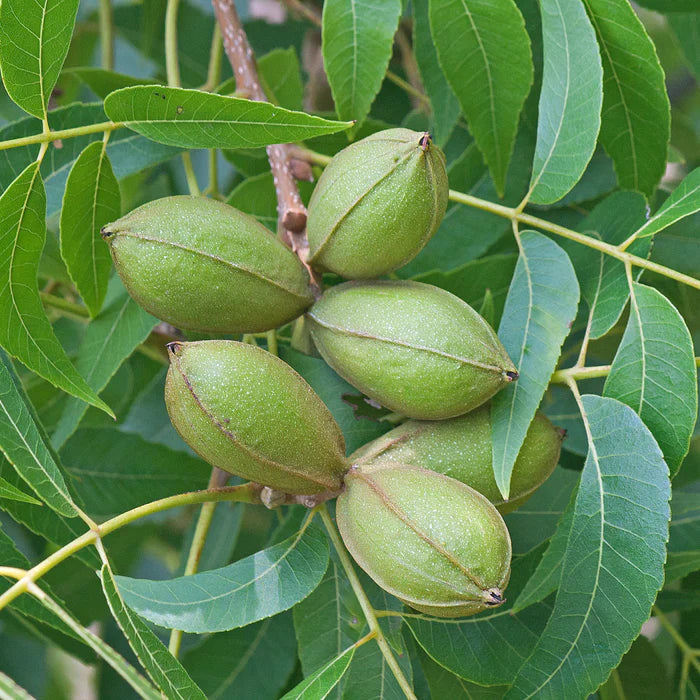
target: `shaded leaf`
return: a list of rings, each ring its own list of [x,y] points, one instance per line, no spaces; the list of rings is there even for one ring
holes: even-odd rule
[[[322,700],[327,697],[346,672],[357,648],[353,646],[346,650],[339,656],[324,666],[311,676],[303,681],[292,690],[283,696],[282,700]]]
[[[40,536],[48,542],[58,546],[62,546],[82,535],[86,530],[86,524],[78,517],[72,518],[63,517],[50,508],[41,507],[18,501],[0,500],[0,509],[6,512],[17,522],[25,526],[32,532]],[[16,488],[21,488],[24,482],[14,468],[4,459],[0,457],[0,473],[2,477]],[[85,548],[77,552],[75,556],[92,569],[100,567],[100,560],[94,548]]]
[[[153,581],[123,577],[116,578],[126,604],[139,614],[159,626],[197,633],[224,631],[244,626],[288,609],[310,594],[320,582],[328,563],[328,544],[324,534],[315,526],[309,525],[288,539],[223,568],[165,581]]]
[[[433,137],[438,146],[443,147],[447,141],[460,115],[460,105],[443,74],[440,66],[430,30],[429,11],[429,0],[413,0],[413,48],[416,61],[425,89],[430,101],[432,111],[431,120]]]
[[[557,363],[563,342],[569,333],[576,314],[579,298],[579,287],[573,267],[566,253],[550,239],[538,233],[527,231],[521,234],[521,251],[508,294],[498,333],[500,339],[519,372],[519,379],[497,394],[492,401],[493,464],[496,481],[504,498],[508,498],[511,473],[520,448]]]
[[[595,33],[580,0],[540,0],[544,49],[544,68],[539,104],[537,143],[532,172],[530,202],[542,204],[552,203],[566,195],[580,179],[594,152],[601,123],[601,106],[603,98],[603,72]]]
[[[107,429],[81,429],[61,449],[62,459],[70,476],[74,489],[90,515],[106,518],[149,502],[188,491],[206,488],[211,469],[203,460],[176,452],[164,446],[147,442],[137,435]]]
[[[143,698],[150,700],[158,700],[160,695],[150,683],[137,672],[123,657],[96,635],[88,629],[58,604],[43,593],[39,598],[44,606],[56,615],[65,623],[110,666]]]
[[[343,691],[343,700],[365,700],[370,697],[378,700],[404,700],[406,696],[389,666],[379,646],[372,640],[358,647],[348,670]],[[410,658],[407,652],[404,648],[400,653],[394,653],[397,662],[408,683],[412,684],[412,671]]]
[[[142,309],[129,295],[123,287],[119,278],[115,277],[112,286],[111,300],[99,316],[90,323],[80,347],[76,361],[76,368],[96,392],[100,392],[123,363],[142,342],[146,339],[158,320]],[[60,448],[77,427],[87,409],[84,404],[74,400],[69,400],[52,436],[52,443],[56,448]]]
[[[661,698],[670,698],[674,696],[673,689],[664,664],[652,645],[645,637],[640,635],[623,658],[619,666],[614,670],[606,683],[597,690],[599,700],[626,700],[631,697],[637,700],[657,700]]]
[[[590,309],[590,337],[595,339],[603,336],[616,324],[626,305],[629,294],[629,290],[624,263],[601,252],[575,242],[561,241],[562,245],[569,255],[577,274],[582,294]],[[577,228],[580,232],[616,246],[626,240],[644,220],[646,207],[643,195],[631,192],[615,192],[598,204]],[[629,251],[644,258],[649,254],[650,241],[639,240],[633,243]]]
[[[562,567],[562,576],[553,612],[533,652],[519,672],[507,697],[561,697],[574,689],[578,696],[585,696],[594,691],[618,664],[648,618],[657,592],[663,583],[663,569],[669,512],[670,487],[667,468],[652,435],[633,411],[616,400],[587,395],[581,401],[589,435],[590,447],[576,501],[571,530],[576,536],[569,539]]]
[[[668,465],[672,476],[676,474],[688,450],[698,413],[697,370],[695,364],[692,339],[683,319],[673,305],[658,290],[633,282],[631,292],[631,305],[629,321],[605,384],[604,395],[620,400],[638,413],[656,439]]]
[[[47,115],[49,97],[54,87],[69,48],[79,0],[3,0],[0,27],[0,64],[4,84],[10,97],[25,111],[41,120]]]
[[[576,492],[572,492],[569,498],[569,502],[564,511],[537,567],[513,605],[513,609],[517,612],[545,599],[558,588],[561,578],[562,564],[571,533],[576,497]]]
[[[299,62],[296,51],[292,46],[286,49],[278,48],[259,58],[257,62],[260,79],[266,95],[269,101],[290,110],[302,110],[303,92],[303,86],[301,78]]]
[[[696,168],[686,176],[684,180],[678,185],[655,214],[637,231],[636,237],[639,238],[653,235],[681,219],[700,210],[700,168]]]
[[[113,415],[108,406],[100,400],[73,366],[59,343],[45,314],[39,295],[37,279],[38,266],[46,235],[45,218],[46,198],[37,163],[28,166],[0,196],[0,344],[7,352],[21,360],[27,367],[62,390]]]
[[[110,93],[122,88],[138,85],[151,84],[158,84],[155,80],[144,78],[138,78],[117,72],[95,67],[87,67],[71,68],[67,69],[63,72],[76,75],[87,84],[90,89],[103,101]]]
[[[0,361],[0,448],[17,472],[35,492],[39,498],[58,513],[68,517],[73,517],[77,515],[76,507],[69,492],[55,454],[45,440],[45,436],[35,422],[35,418],[25,402],[26,398],[18,387],[19,380],[11,375],[12,367]],[[32,503],[33,498],[14,498]],[[3,479],[4,484],[12,488],[11,483]]]
[[[100,573],[104,593],[112,613],[140,662],[167,698],[182,698],[182,700],[199,699],[205,700],[206,696],[194,682],[179,662],[140,618],[129,610],[120,595],[110,569],[104,564]]]
[[[123,123],[129,128],[156,142],[183,148],[252,148],[277,143],[295,142],[315,136],[344,130],[352,125],[285,109],[265,102],[259,102],[185,89],[160,86],[135,86],[113,92],[105,99],[104,108],[109,119]]]
[[[548,602],[540,603],[514,615],[509,602],[501,608],[461,620],[445,620],[421,615],[405,617],[405,622],[422,648],[439,664],[460,677],[481,685],[509,685],[534,647],[545,626],[552,605]],[[511,579],[506,590],[507,601],[515,600],[524,584],[530,576],[541,555],[541,551],[537,551],[513,560]]]
[[[700,13],[696,12],[690,12],[685,14],[679,13],[670,14],[667,19],[677,38],[680,44],[687,62],[691,70],[697,78],[700,78]]]
[[[321,359],[305,355],[290,348],[280,348],[280,356],[307,381],[325,403],[343,432],[348,454],[387,431],[392,426],[357,417],[350,403],[343,399],[345,394],[358,394],[357,390],[340,377]]]
[[[328,0],[323,4],[322,27],[322,46],[324,67],[331,89],[338,117],[343,120],[355,120],[361,124],[369,113],[370,107],[380,88],[392,53],[393,37],[396,31],[402,8],[400,0],[386,0],[380,3],[367,2],[367,0]]]
[[[674,488],[671,506],[672,514],[669,531],[668,557],[666,565],[666,581],[669,582],[684,577],[688,574],[700,568],[700,500],[697,487],[689,486],[682,489]]]
[[[530,44],[522,15],[513,0],[430,0],[430,25],[440,64],[446,78],[458,100],[477,144],[487,162],[498,193],[503,195],[509,163],[514,146],[520,113],[533,81],[533,68]]]
[[[237,630],[211,635],[200,645],[184,654],[183,663],[196,683],[200,686],[210,700],[224,699],[251,698],[258,700],[277,700],[296,664],[296,642],[290,614],[282,614]]]
[[[72,280],[93,317],[99,313],[106,294],[112,265],[110,252],[100,237],[100,228],[121,216],[121,197],[118,182],[114,174],[103,143],[96,142],[89,145],[73,164],[66,185],[60,222],[61,255]]]
[[[428,682],[432,698],[448,698],[452,700],[500,700],[507,689],[503,686],[497,686],[487,687],[474,684],[453,674],[435,662],[426,653],[420,652],[420,662]]]
[[[524,555],[555,534],[560,520],[578,484],[579,473],[563,468],[556,468],[550,477],[538,488],[530,499],[514,511],[505,515],[504,518],[510,532],[514,555]]]
[[[627,0],[583,0],[597,35],[603,66],[603,102],[600,141],[614,162],[620,187],[641,192],[650,200],[665,171],[670,129],[670,106],[665,87],[665,77],[654,47],[641,22]]]

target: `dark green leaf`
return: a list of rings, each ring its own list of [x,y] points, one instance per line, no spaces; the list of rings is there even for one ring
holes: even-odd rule
[[[571,532],[575,506],[576,493],[569,493],[569,501],[560,518],[555,530],[537,567],[518,597],[513,606],[514,611],[519,611],[545,599],[558,588],[561,577],[562,565]]]
[[[638,0],[638,4],[649,9],[665,13],[688,12],[697,11],[697,4],[696,0]]]
[[[643,636],[639,636],[623,658],[621,663],[612,673],[610,679],[597,691],[600,700],[654,700],[673,697],[674,693],[664,663],[650,642]]]
[[[509,685],[535,646],[551,610],[551,604],[547,602],[538,604],[516,614],[512,612],[510,603],[499,609],[462,620],[448,620],[419,616],[406,616],[405,622],[422,648],[439,664],[460,677],[481,685]],[[506,593],[508,601],[515,600],[542,553],[538,550],[525,556],[514,559],[511,577]]]
[[[627,0],[584,0],[599,43],[604,73],[602,121],[600,131],[600,141],[614,161],[619,184],[622,188],[639,191],[651,199],[665,170],[670,130],[670,104],[666,93],[664,75],[653,44],[642,24]]]
[[[11,375],[11,368],[0,361],[0,448],[17,472],[44,502],[61,515],[72,517],[77,515],[76,507],[69,492],[55,454],[45,440],[45,436],[35,422],[34,417],[17,385],[18,380]],[[23,499],[31,503],[33,499]],[[13,485],[3,479],[5,484]]]
[[[696,168],[679,184],[659,209],[636,233],[637,238],[652,236],[675,222],[700,210],[700,168]]]
[[[288,539],[223,568],[165,581],[154,581],[117,577],[117,581],[127,605],[143,617],[160,626],[198,633],[224,631],[247,625],[288,609],[310,594],[319,583],[328,565],[328,544],[324,534],[316,526],[310,525]]]
[[[700,78],[700,13],[695,12],[684,14],[678,13],[669,15],[667,19],[675,34],[683,50],[684,55],[691,70],[697,78]]]
[[[436,663],[426,653],[420,653],[420,662],[428,682],[432,698],[437,699],[443,698],[451,700],[501,700],[506,688],[502,686],[488,687],[477,685],[461,678]]]
[[[64,518],[49,508],[41,507],[18,501],[0,500],[0,509],[6,512],[17,522],[25,526],[32,532],[40,536],[48,542],[61,547],[83,534],[86,529],[85,523],[79,518]],[[16,488],[20,488],[23,484],[22,479],[6,460],[0,458],[0,473],[5,480],[9,482]],[[98,568],[100,564],[99,556],[93,548],[87,548],[79,551],[76,555],[83,563],[92,568]]]
[[[629,292],[624,263],[592,248],[574,242],[562,241],[562,245],[569,255],[576,271],[583,297],[588,304],[591,316],[589,333],[591,338],[603,337],[616,324],[626,305]],[[646,208],[644,196],[631,192],[618,192],[612,194],[596,206],[577,228],[581,232],[616,246],[626,240],[644,221]],[[629,251],[646,258],[649,251],[649,241],[634,242]]]
[[[235,700],[239,698],[253,698],[257,700],[277,700],[296,663],[296,642],[290,614],[282,614],[243,628],[210,636],[202,644],[184,654],[183,663],[194,680],[202,689],[210,700]]]
[[[569,539],[562,567],[562,578],[552,615],[532,654],[520,671],[507,697],[559,697],[575,689],[576,695],[584,697],[593,692],[617,665],[649,616],[652,604],[663,581],[670,489],[667,467],[650,432],[630,408],[612,399],[588,395],[581,399],[591,445],[576,500],[571,531],[575,536]]]
[[[672,500],[672,517],[669,531],[668,558],[666,566],[666,581],[669,582],[685,576],[690,573],[700,569],[700,499],[696,485],[680,489],[674,488]]]
[[[413,0],[413,11],[414,15],[413,30],[413,44],[415,57],[432,109],[431,121],[432,125],[432,134],[435,141],[441,147],[445,145],[460,115],[460,106],[458,101],[442,73],[431,34],[429,16],[429,0]]]
[[[99,313],[107,291],[107,287],[112,266],[109,250],[101,239],[100,232],[104,225],[119,218],[121,214],[121,197],[118,183],[103,143],[96,142],[89,145],[75,162],[67,179],[60,223],[61,254],[73,282],[93,317]]]
[[[324,666],[311,676],[303,681],[292,690],[283,696],[282,700],[324,700],[339,682],[349,667],[357,648],[353,646],[346,650],[339,656]]]
[[[462,299],[479,311],[489,294],[492,304],[494,321],[500,320],[509,287],[517,260],[517,255],[513,254],[488,256],[475,260],[448,272],[435,271],[416,276],[416,280],[443,288]]]
[[[319,395],[333,415],[344,434],[348,454],[387,431],[392,426],[357,417],[352,407],[343,397],[347,394],[358,394],[357,390],[336,374],[323,360],[300,353],[292,349],[280,349],[281,357],[306,380]]]
[[[509,163],[514,146],[520,113],[533,81],[533,67],[529,40],[522,15],[513,0],[430,0],[430,22],[432,35],[443,71],[466,116],[471,131],[487,163],[499,194],[503,194]]]
[[[132,613],[125,604],[120,594],[111,571],[105,564],[100,573],[104,592],[111,611],[140,662],[167,698],[206,700],[206,696],[194,682],[179,662],[140,618]]]
[[[102,391],[110,379],[138,345],[144,341],[158,321],[139,306],[124,289],[119,278],[115,277],[111,287],[110,300],[104,310],[88,327],[76,359],[76,367],[96,392]],[[77,427],[86,410],[86,405],[71,399],[67,404],[52,437],[52,443],[56,448],[60,448]]]
[[[338,117],[343,120],[356,120],[360,125],[369,113],[370,107],[380,88],[392,53],[393,37],[396,31],[402,7],[399,0],[385,0],[381,3],[361,2],[354,0],[327,0],[323,5],[322,28],[322,44],[324,67],[332,92]]]
[[[150,700],[158,700],[160,695],[150,683],[137,672],[124,658],[98,636],[85,627],[76,619],[53,600],[44,594],[40,598],[43,605],[57,616],[65,623],[108,664],[143,698]]]
[[[137,435],[106,429],[83,429],[74,434],[61,450],[62,459],[71,478],[73,487],[90,514],[104,519],[148,502],[189,491],[206,488],[211,468],[203,460],[181,453],[175,452],[164,446],[147,442]]]
[[[530,202],[544,204],[557,201],[569,192],[581,177],[594,152],[601,123],[601,106],[603,98],[603,72],[594,30],[579,0],[541,0],[544,53],[543,83],[540,95],[537,142],[532,174]]]
[[[299,63],[295,49],[291,47],[286,49],[276,49],[258,59],[258,69],[261,83],[269,102],[273,103],[290,110],[302,110],[303,90]]]
[[[526,554],[553,535],[578,483],[578,473],[567,469],[556,468],[550,477],[539,487],[528,501],[504,517],[511,536],[514,555]]]
[[[64,391],[103,410],[112,415],[110,409],[93,391],[72,365],[58,341],[44,312],[37,285],[37,271],[46,233],[45,222],[46,198],[38,166],[35,162],[28,166],[0,196],[0,344],[7,352],[21,360],[27,367]]]
[[[692,339],[683,319],[673,305],[658,290],[636,283],[632,283],[630,318],[605,385],[604,394],[621,401],[637,412],[655,437],[662,450],[672,476],[676,474],[689,449],[690,439],[697,420],[698,409],[697,376]]]
[[[521,234],[521,252],[508,294],[498,334],[500,339],[519,372],[519,379],[495,396],[492,403],[493,462],[496,481],[504,498],[508,497],[512,469],[529,426],[539,405],[558,360],[563,342],[569,333],[576,314],[579,298],[579,287],[573,267],[566,253],[555,243],[539,233],[528,231]]]
[[[156,142],[183,148],[252,148],[277,143],[295,142],[319,135],[346,130],[352,124],[328,120],[300,112],[291,111],[270,104],[191,90],[158,86],[136,86],[112,92],[104,101],[104,109],[110,119],[123,123],[129,128]]]
[[[365,700],[370,697],[379,700],[404,700],[406,696],[389,666],[379,646],[372,640],[357,648],[346,677],[343,692],[343,700]],[[407,650],[403,649],[401,653],[394,654],[404,676],[411,685],[412,673],[410,660]]]
[[[134,85],[156,84],[156,81],[143,78],[138,78],[112,71],[94,67],[83,67],[67,69],[63,72],[76,75],[89,86],[89,87],[97,96],[103,100],[112,92],[122,88],[136,86]]]
[[[0,63],[3,81],[10,97],[25,111],[40,119],[46,118],[49,98],[55,85],[69,48],[79,2],[74,0],[3,0],[0,27]]]

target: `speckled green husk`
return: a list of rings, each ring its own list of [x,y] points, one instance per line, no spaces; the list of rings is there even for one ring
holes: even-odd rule
[[[456,296],[434,286],[410,281],[348,282],[329,289],[308,313],[312,338],[325,360],[347,381],[386,407],[412,418],[433,420],[454,417],[476,408],[517,377],[517,372],[494,331],[478,313]]]
[[[201,197],[173,196],[153,201],[140,207],[103,229],[102,235],[109,245],[118,272],[132,297],[147,311],[179,328],[203,331],[229,333],[259,332],[275,328],[298,317],[314,300],[308,289],[308,274],[296,256],[255,219],[221,202]]]
[[[473,488],[489,499],[502,514],[511,512],[528,500],[552,473],[558,462],[564,432],[554,427],[544,413],[538,412],[530,426],[513,469],[509,501],[504,501],[493,475],[490,405],[486,404],[465,415],[445,421],[408,421],[357,450],[350,458],[351,463],[358,465],[365,472],[391,464],[409,464],[440,473],[458,480]]]
[[[419,611],[440,617],[455,617],[471,615],[504,602],[503,593],[510,575],[511,545],[509,534],[501,516],[489,501],[473,489],[451,478],[413,466],[388,465],[369,472],[352,468],[345,477],[345,491],[337,498],[336,513],[337,521],[344,543],[358,564],[383,588]]]
[[[312,264],[350,279],[378,277],[410,261],[426,244],[437,229],[446,211],[449,189],[444,155],[425,133],[396,128],[376,133],[345,148],[334,157],[323,173],[314,191],[309,205],[307,229]]]
[[[287,493],[310,494],[340,489],[342,475],[347,469],[344,440],[339,427],[321,399],[301,377],[279,358],[257,347],[232,341],[214,340],[189,343],[170,343],[170,367],[166,378],[165,399],[171,421],[182,438],[206,461],[223,470]]]

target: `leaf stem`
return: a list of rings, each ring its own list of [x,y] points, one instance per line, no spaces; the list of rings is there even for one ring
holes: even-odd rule
[[[188,576],[197,572],[200,560],[216,507],[217,502],[208,502],[203,504],[200,510],[183,575]],[[217,468],[213,468],[208,486],[209,490],[223,487],[230,476],[229,474]],[[169,641],[169,651],[176,659],[179,653],[183,634],[182,630],[172,629]]]
[[[85,307],[58,296],[44,292],[40,292],[40,297],[44,305],[53,307],[70,315],[75,316],[83,320],[87,320],[90,317],[88,309]]]
[[[36,144],[46,144],[54,141],[63,140],[71,138],[124,128],[124,124],[117,122],[107,121],[68,129],[44,132],[29,136],[2,141],[0,141],[0,150],[4,150]]]
[[[103,69],[111,71],[114,66],[114,31],[113,16],[111,0],[99,0],[99,30],[101,53],[101,64]]]
[[[603,377],[607,376],[611,370],[611,365],[603,366],[581,367],[577,366],[565,369],[555,371],[550,379],[550,383],[559,384],[568,384],[570,380],[582,380]]]
[[[504,206],[450,189],[449,194],[450,201],[460,203],[538,228],[600,251],[626,263],[652,271],[697,289],[700,289],[700,280],[681,273],[643,258],[621,251],[618,247],[579,233],[567,228],[509,207]]]
[[[385,659],[404,693],[409,700],[418,700],[398,664],[390,647],[384,636],[373,608],[354,569],[353,565],[325,504],[318,507],[318,511],[336,551],[354,592],[366,618],[371,632],[376,633],[376,640]]]
[[[210,490],[204,490],[180,494],[155,501],[130,510],[107,521],[86,532],[59,549],[31,569],[10,588],[0,596],[0,611],[28,589],[29,584],[37,580],[60,563],[82,549],[97,542],[97,540],[135,521],[148,515],[181,506],[211,502],[232,501],[251,503],[260,503],[260,484],[248,483],[242,485]]]

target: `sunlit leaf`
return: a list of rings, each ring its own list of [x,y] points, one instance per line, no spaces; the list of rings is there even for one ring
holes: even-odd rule
[[[185,89],[160,86],[135,86],[114,91],[105,99],[104,108],[108,117],[154,141],[168,145],[187,148],[252,148],[277,143],[295,142],[315,136],[345,130],[352,124],[348,122],[340,122],[289,110],[267,103]]]
[[[283,696],[282,700],[324,700],[339,682],[347,670],[357,649],[352,646],[336,658],[321,668],[311,676],[303,681],[292,690]]]
[[[540,95],[537,140],[531,183],[530,201],[540,204],[552,203],[560,199],[571,190],[581,177],[594,152],[601,123],[601,106],[603,98],[603,72],[595,33],[580,0],[541,0],[544,55],[543,83]]]
[[[49,98],[54,87],[69,48],[79,0],[3,0],[0,27],[0,67],[4,84],[10,96],[22,109],[42,120],[47,114]]]
[[[30,369],[64,391],[111,414],[109,407],[99,398],[72,365],[58,341],[46,316],[39,296],[37,276],[39,261],[46,237],[45,218],[46,199],[38,165],[34,163],[28,166],[0,196],[0,345],[10,354],[18,358]]]
[[[508,498],[512,469],[526,434],[557,363],[563,342],[569,333],[576,314],[579,298],[579,287],[573,267],[565,252],[554,242],[539,233],[527,231],[521,234],[521,252],[510,287],[498,333],[500,339],[519,372],[519,379],[493,397],[492,412],[493,464],[496,481],[504,498]]]
[[[523,18],[515,3],[511,0],[430,0],[430,25],[440,64],[447,80],[458,99],[471,131],[487,163],[499,194],[503,194],[507,171],[514,145],[520,113],[533,81],[533,69],[530,45]]]

